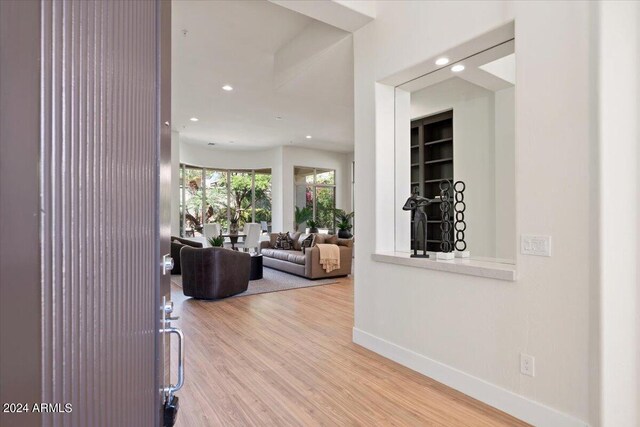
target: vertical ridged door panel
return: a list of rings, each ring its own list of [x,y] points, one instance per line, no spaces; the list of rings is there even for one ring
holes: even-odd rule
[[[43,402],[72,403],[72,413],[47,414],[43,419],[46,426],[150,426],[158,423],[155,351],[157,336],[157,157],[158,142],[157,77],[157,3],[153,1],[42,1],[41,146],[41,210],[43,341]]]

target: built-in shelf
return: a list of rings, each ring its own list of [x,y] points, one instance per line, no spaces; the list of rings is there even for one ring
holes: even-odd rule
[[[508,281],[516,281],[517,277],[516,265],[496,262],[474,260],[467,258],[455,258],[452,260],[437,260],[433,252],[430,253],[431,258],[411,258],[409,253],[399,252],[381,252],[370,255],[373,261],[388,263],[409,267],[419,268],[473,276]]]
[[[426,146],[443,143],[449,142],[453,141],[453,138],[443,138],[441,139],[430,141],[425,142],[424,145]]]
[[[449,157],[445,158],[437,159],[425,161],[424,164],[434,164],[438,163],[449,162],[453,161],[453,157]],[[413,164],[412,165],[413,167]]]
[[[417,187],[421,196],[431,198],[440,193],[439,183],[445,179],[453,182],[454,171],[453,130],[453,111],[449,110],[411,121],[411,135],[410,146],[412,147],[410,162],[411,179],[419,182],[412,182],[412,189]],[[427,240],[427,250],[438,250],[442,231],[436,227],[429,227],[429,235],[433,240]],[[440,211],[441,201],[436,199],[433,204],[425,208],[428,217],[434,219],[440,218],[442,214]],[[415,231],[412,226],[411,233],[411,239]],[[413,148],[418,147],[417,153]],[[431,225],[436,223],[428,221]]]
[[[423,181],[426,183],[437,183],[443,180],[446,180],[453,181],[453,178],[451,177],[445,177],[441,178],[428,180]]]

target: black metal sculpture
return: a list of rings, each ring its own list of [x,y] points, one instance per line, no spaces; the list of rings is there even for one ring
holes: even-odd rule
[[[440,225],[441,235],[440,252],[445,253],[450,253],[453,249],[452,240],[450,234],[452,228],[452,224],[450,214],[452,207],[450,200],[450,196],[452,185],[449,180],[443,180],[439,183],[440,193],[440,199],[441,221]]]
[[[415,252],[410,257],[428,258],[427,249],[427,226],[428,220],[425,207],[431,204],[434,201],[419,195],[418,188],[414,188],[412,196],[406,201],[402,209],[406,211],[411,211],[414,219],[414,234],[415,242],[413,247]],[[420,225],[422,225],[423,235],[423,254],[419,255],[418,252],[418,233]]]
[[[455,198],[454,202],[455,220],[454,229],[455,233],[454,249],[465,256],[469,255],[466,253],[467,245],[465,241],[465,232],[466,228],[465,215],[466,205],[464,201],[464,193],[466,186],[463,181],[458,181],[454,183]]]

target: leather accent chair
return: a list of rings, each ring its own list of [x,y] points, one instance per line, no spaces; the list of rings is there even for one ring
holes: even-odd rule
[[[200,299],[221,299],[247,291],[249,282],[251,258],[250,254],[216,247],[204,248],[193,248],[185,245],[181,250],[180,255],[182,270],[182,283],[184,295]]]
[[[180,238],[172,235],[171,240],[171,256],[174,261],[174,266],[171,272],[172,275],[176,275],[181,274],[181,270],[180,253],[182,247],[187,246],[199,248],[203,247],[202,243],[195,242],[191,240]]]

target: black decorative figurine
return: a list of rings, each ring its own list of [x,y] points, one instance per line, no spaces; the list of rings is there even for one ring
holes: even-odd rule
[[[415,241],[414,248],[414,252],[410,257],[429,258],[427,251],[427,215],[425,209],[425,207],[431,204],[434,201],[419,195],[418,188],[414,188],[412,196],[406,201],[402,209],[406,211],[412,211],[414,222],[414,235]],[[422,225],[423,233],[423,252],[420,256],[418,253],[418,232],[420,225]]]

